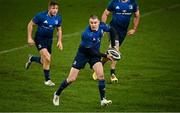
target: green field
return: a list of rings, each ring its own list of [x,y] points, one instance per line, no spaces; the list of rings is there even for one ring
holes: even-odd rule
[[[71,67],[72,62],[81,39],[81,33],[88,23],[89,14],[96,14],[100,16],[107,5],[109,0],[59,0],[60,4],[60,12],[63,18],[63,39],[64,51],[59,51],[56,47],[56,39],[53,47],[51,71],[52,79],[57,85],[54,87],[48,87],[43,84],[44,80],[42,67],[37,64],[33,64],[31,68],[27,71],[24,69],[24,65],[27,59],[28,54],[32,54],[39,55],[35,47],[27,47],[26,31],[27,25],[30,20],[36,13],[47,9],[47,0],[0,0],[0,73],[0,112],[28,112],[26,111],[33,112],[56,112],[107,112],[180,112],[180,29],[180,0],[138,0],[141,13],[141,21],[136,35],[129,37],[127,37],[121,49],[123,59],[117,63],[117,76],[119,79],[119,83],[115,84],[111,84],[109,81],[109,63],[105,65],[106,89],[106,95],[108,99],[112,99],[113,104],[107,107],[100,107],[99,102],[99,94],[97,86],[97,81],[93,81],[91,76],[92,72],[87,64],[85,69],[81,71],[76,82],[74,83],[63,92],[60,99],[60,106],[56,107],[52,104],[53,93],[58,87],[62,80],[64,80],[67,76]],[[108,44],[107,36],[105,35],[102,45],[101,51],[105,51]]]

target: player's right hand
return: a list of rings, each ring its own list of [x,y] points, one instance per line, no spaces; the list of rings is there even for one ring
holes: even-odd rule
[[[113,57],[111,56],[113,55],[107,54],[107,58],[111,61],[114,61]]]
[[[131,29],[127,32],[128,35],[132,35],[137,31],[135,29]]]
[[[28,44],[29,46],[33,46],[35,43],[33,39],[32,38],[28,38]]]
[[[61,41],[58,41],[57,46],[60,50],[63,50],[63,46]]]

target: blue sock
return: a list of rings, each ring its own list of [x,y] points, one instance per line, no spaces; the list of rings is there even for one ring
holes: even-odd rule
[[[41,64],[41,57],[33,56],[32,56],[30,60],[32,61],[30,62],[35,62]]]
[[[50,73],[49,75],[50,71],[51,70],[45,70],[44,68],[44,72],[45,80],[46,81],[50,80]]]
[[[56,95],[58,95],[58,97],[61,93],[70,83],[67,83],[67,80],[64,80],[61,84],[57,91],[56,90]]]
[[[103,100],[104,97],[105,99],[105,80],[99,80],[98,84],[100,95],[101,100]]]

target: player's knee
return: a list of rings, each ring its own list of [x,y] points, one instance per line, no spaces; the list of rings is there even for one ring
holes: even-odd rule
[[[51,60],[50,56],[46,56],[45,55],[44,60],[46,63],[50,63],[51,61]]]
[[[71,83],[75,81],[76,81],[76,77],[72,77],[67,80]]]
[[[97,76],[98,80],[103,80],[104,79],[104,75],[101,75]]]
[[[101,72],[96,72],[98,80],[99,79],[100,80],[104,79],[104,74]]]
[[[112,61],[112,65],[116,65],[117,61]]]

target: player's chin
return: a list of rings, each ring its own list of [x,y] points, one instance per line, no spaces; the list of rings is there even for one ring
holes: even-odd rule
[[[91,28],[94,32],[96,29],[96,27],[91,27]]]
[[[56,13],[52,13],[53,17],[54,16],[58,13],[54,12]]]

